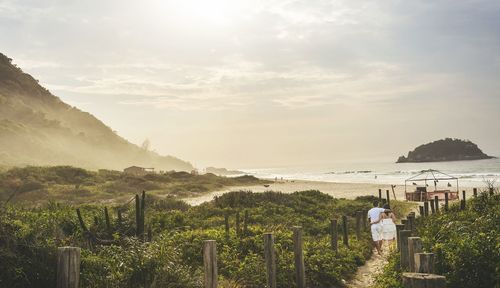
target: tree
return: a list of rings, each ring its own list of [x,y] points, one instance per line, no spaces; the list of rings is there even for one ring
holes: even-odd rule
[[[150,146],[151,144],[149,139],[147,137],[142,144],[141,147],[141,148],[147,151],[151,150],[150,149]]]

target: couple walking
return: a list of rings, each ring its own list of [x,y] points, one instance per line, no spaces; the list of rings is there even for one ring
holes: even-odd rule
[[[390,210],[389,204],[385,204],[383,208],[378,208],[378,201],[373,202],[374,207],[368,211],[368,216],[371,226],[371,232],[374,245],[379,255],[382,255],[382,245],[384,239],[390,242],[396,238],[395,214]]]

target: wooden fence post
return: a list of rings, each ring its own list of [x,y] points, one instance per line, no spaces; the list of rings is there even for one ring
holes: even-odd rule
[[[216,240],[205,240],[203,248],[204,272],[204,288],[217,288],[218,284],[217,257]]]
[[[426,273],[433,274],[434,272],[434,253],[416,253],[415,256],[415,272],[420,273]]]
[[[331,219],[330,224],[330,229],[331,243],[331,247],[336,253],[338,249],[338,237],[337,220],[335,219]]]
[[[431,214],[435,214],[435,207],[434,203],[435,204],[433,199],[432,198],[429,202],[431,213]]]
[[[409,271],[412,272],[416,272],[415,261],[415,253],[421,253],[423,248],[422,247],[422,242],[420,238],[421,237],[409,237],[408,239],[408,243],[409,263]]]
[[[477,188],[473,188],[473,193],[474,197],[477,197]]]
[[[295,261],[296,283],[297,288],[306,288],[305,269],[303,254],[302,247],[303,247],[302,232],[302,227],[298,226],[294,226],[293,229],[294,254]]]
[[[139,196],[136,193],[135,198],[135,204],[136,208],[135,212],[136,220],[136,235],[138,238],[141,234],[141,212],[140,210],[141,208]]]
[[[409,267],[409,252],[408,239],[411,235],[411,231],[407,230],[402,230],[399,232],[400,240],[400,259],[401,267],[402,271],[407,271]]]
[[[396,224],[396,234],[397,238],[396,236],[397,251],[400,251],[400,238],[399,233],[402,229],[403,231],[405,226],[404,224]]]
[[[389,206],[390,208],[390,197],[389,190],[386,190],[386,195],[387,203]]]
[[[343,239],[343,243],[346,247],[350,246],[348,244],[348,229],[347,216],[345,215],[342,216]]]
[[[57,267],[57,288],[79,288],[80,268],[80,256],[81,250],[77,247],[59,247],[57,253],[58,258]]]
[[[356,211],[356,238],[359,242],[361,239],[361,222],[362,212],[360,211]]]
[[[439,213],[439,198],[436,194],[436,196],[434,196],[434,200],[436,213]]]
[[[414,273],[403,273],[402,279],[403,281],[403,286],[406,288],[446,288],[446,277],[432,274]]]
[[[266,266],[267,276],[267,287],[272,288],[276,288],[276,259],[274,247],[274,237],[273,233],[265,233],[264,236],[264,250]]]
[[[448,211],[449,207],[449,197],[448,192],[445,192],[445,205],[444,207],[445,211]]]
[[[415,229],[414,225],[415,227],[415,215],[414,213],[410,213],[407,217],[407,222],[409,227],[408,227],[409,229],[408,230],[412,231],[412,236],[413,234]]]
[[[141,204],[141,211],[140,209],[141,215],[141,238],[144,239],[145,227],[145,208],[146,192],[144,191],[142,191]]]
[[[109,214],[109,213],[106,205],[104,208],[105,219],[106,227],[106,228],[108,235],[109,236],[111,237],[112,236],[111,225]]]
[[[462,192],[463,195],[462,198],[460,205],[460,209],[462,210],[465,210],[466,204],[466,192],[464,189]]]
[[[379,208],[382,202],[382,189],[379,189],[378,193],[379,191]]]
[[[429,216],[429,203],[426,199],[426,201],[424,201],[424,214],[426,217]]]
[[[426,216],[424,214],[424,210],[423,206],[420,206],[419,204],[419,212],[420,216]]]

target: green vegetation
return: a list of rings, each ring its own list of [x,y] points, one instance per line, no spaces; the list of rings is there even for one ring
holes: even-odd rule
[[[459,288],[472,287],[499,287],[500,283],[500,200],[500,194],[491,195],[486,191],[467,201],[465,210],[460,210],[459,202],[451,206],[449,211],[445,213],[435,214],[425,218],[417,218],[417,234],[422,240],[426,251],[434,253],[436,258],[436,274],[446,276],[449,287]],[[391,255],[391,260],[377,280],[377,287],[392,288],[401,288],[401,274],[397,264],[400,254]]]
[[[168,195],[182,197],[197,195],[230,186],[238,186],[262,184],[267,183],[252,176],[245,176],[230,178],[216,176],[212,174],[196,175],[185,172],[168,172],[160,174],[149,174],[142,176],[136,176],[109,170],[89,171],[84,169],[67,166],[55,166],[53,167],[34,167],[14,168],[4,171],[0,171],[0,200],[5,201],[11,197],[10,202],[25,203],[30,205],[34,203],[39,204],[50,201],[55,201],[73,203],[90,203],[103,200],[121,203],[130,199],[133,194],[145,190],[151,195],[162,196]]]
[[[304,191],[291,194],[272,192],[261,193],[243,192],[231,192],[201,205],[192,207],[171,197],[160,199],[150,196],[146,198],[145,223],[152,233],[152,241],[143,241],[135,237],[135,209],[132,203],[108,207],[111,217],[111,227],[107,228],[102,205],[78,205],[88,229],[95,239],[91,245],[80,227],[75,211],[76,206],[51,202],[42,207],[27,209],[12,205],[5,206],[0,214],[0,287],[7,287],[41,287],[54,287],[56,268],[56,247],[68,245],[82,247],[82,262],[81,271],[82,287],[202,287],[202,240],[213,239],[217,241],[220,287],[265,287],[265,277],[263,250],[263,232],[275,232],[279,287],[294,287],[293,247],[291,227],[297,225],[304,226],[304,250],[307,281],[311,287],[342,287],[344,281],[354,274],[358,266],[363,264],[372,252],[369,234],[365,230],[359,242],[351,235],[349,248],[343,247],[340,240],[338,255],[331,250],[328,225],[330,218],[349,214],[349,234],[354,235],[354,213],[358,210],[369,209],[372,199],[366,198],[355,200],[336,199],[318,191]],[[229,215],[230,235],[225,234],[224,215]],[[240,230],[236,231],[236,212],[241,216]],[[245,211],[250,215],[245,225],[244,217]],[[120,209],[121,221],[116,216]],[[98,245],[106,240],[108,245]],[[86,173],[81,178],[87,179]]]
[[[11,59],[0,53],[0,165],[73,165],[93,169],[101,168],[114,169],[122,169],[129,166],[136,165],[147,167],[154,167],[160,170],[180,170],[189,171],[194,168],[191,164],[171,156],[162,156],[153,151],[139,147],[129,142],[118,135],[109,127],[89,113],[82,111],[63,102],[43,87],[31,76],[25,73],[19,68],[11,63]]]

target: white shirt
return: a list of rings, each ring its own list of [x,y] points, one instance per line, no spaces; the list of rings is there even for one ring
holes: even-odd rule
[[[385,209],[384,208],[374,207],[368,211],[368,218],[370,218],[371,223],[376,222],[378,221],[381,213],[385,211]]]

